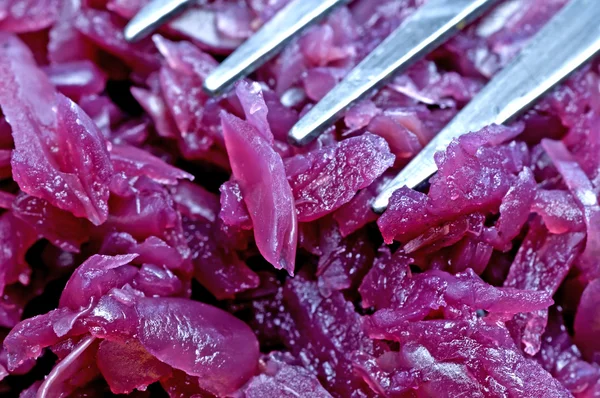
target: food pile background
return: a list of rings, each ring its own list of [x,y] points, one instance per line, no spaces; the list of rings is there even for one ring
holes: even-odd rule
[[[379,190],[514,56],[566,0],[507,0],[368,99],[351,108],[335,126],[306,148],[290,147],[285,137],[291,126],[424,0],[355,0],[303,34],[272,61],[224,96],[210,99],[202,90],[202,81],[217,64],[285,4],[285,0],[203,1],[151,37],[132,45],[120,33],[145,0],[5,0],[0,5],[0,290],[0,391],[10,397],[101,397],[119,393],[145,397],[233,396],[238,397],[420,397],[435,396],[592,397],[600,395],[600,210],[600,72],[597,60],[583,68],[510,127],[492,126],[458,139],[436,157],[439,170],[424,193],[404,188],[394,193],[389,209],[380,217],[370,211],[370,203]]]

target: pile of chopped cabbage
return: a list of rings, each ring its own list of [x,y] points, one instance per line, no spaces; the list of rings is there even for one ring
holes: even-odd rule
[[[598,60],[592,61],[510,126],[490,126],[463,136],[435,156],[439,170],[424,192],[403,188],[394,193],[387,211],[379,216],[370,210],[371,202],[389,179],[406,165],[567,0],[507,0],[383,88],[373,98],[355,104],[337,124],[305,148],[292,147],[285,138],[291,126],[356,64],[425,0],[354,0],[308,30],[279,55],[225,95],[212,99],[202,91],[203,79],[227,55],[286,4],[288,0],[202,1],[150,37],[132,45],[123,39],[123,26],[148,0],[6,0],[0,3],[0,336],[0,393],[20,397],[104,397],[127,393],[137,397],[579,397],[600,396],[600,70]]]

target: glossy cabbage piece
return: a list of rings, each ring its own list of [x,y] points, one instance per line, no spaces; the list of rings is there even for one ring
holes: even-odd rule
[[[318,268],[316,273],[320,291],[323,296],[329,297],[333,291],[352,290],[356,289],[372,264],[375,256],[373,248],[368,239],[368,235],[365,231],[361,231],[344,238],[334,232],[331,237],[321,236],[321,245],[322,255],[319,259]],[[324,239],[330,242],[323,242]]]
[[[424,60],[415,64],[404,74],[396,77],[390,85],[390,88],[406,96],[414,101],[430,105],[438,105],[442,107],[456,107],[467,102],[479,91],[482,86],[479,80],[463,76],[453,71],[444,71],[431,61]]]
[[[113,288],[119,288],[131,281],[137,272],[137,268],[126,265],[138,256],[135,254],[130,254],[126,255],[110,256],[96,255],[92,256],[77,268],[68,281],[61,295],[59,307],[67,307],[75,311],[87,306],[96,302]]]
[[[261,374],[252,378],[249,382],[242,390],[242,396],[246,398],[264,398],[294,397],[325,398],[331,396],[321,385],[316,377],[308,370],[293,363],[293,357],[281,353],[273,352],[261,361]]]
[[[41,0],[28,1],[25,5],[21,2],[17,0],[8,0],[0,4],[0,31],[19,33],[38,31],[50,26],[55,22],[58,17],[58,10],[61,2],[57,0]]]
[[[137,253],[139,257],[135,262],[163,266],[189,282],[193,276],[212,293],[220,299],[231,298],[237,293],[255,287],[258,283],[258,277],[240,258],[228,241],[220,240],[217,221],[218,197],[193,184],[180,183],[175,189],[172,197],[163,189],[151,184],[149,191],[141,191],[133,197],[125,197],[116,202],[115,214],[118,208],[122,216],[117,219],[108,220],[110,224],[123,232],[109,236],[105,239],[102,252],[108,254]],[[176,289],[171,284],[169,275],[164,275],[167,279],[168,289]],[[136,203],[141,205],[141,211],[136,215]],[[127,217],[132,217],[135,222],[127,223]],[[137,228],[137,224],[146,228]]]
[[[507,329],[500,324],[487,324],[480,320],[430,320],[417,322],[408,322],[393,328],[374,328],[368,331],[370,335],[377,338],[386,338],[400,343],[400,351],[389,351],[377,358],[355,354],[355,365],[375,391],[388,396],[401,396],[410,392],[417,396],[428,396],[451,397],[463,394],[474,397],[497,396],[507,395],[537,397],[569,397],[570,393],[564,387],[536,362],[523,356],[516,347]]]
[[[240,244],[224,238],[224,232],[220,220],[218,197],[196,185],[180,183],[177,187],[174,197],[183,216],[183,233],[186,243],[189,248],[194,277],[214,295],[220,299],[231,298],[236,294],[249,289],[257,287],[259,282],[258,277],[242,260],[235,250]]]
[[[284,304],[290,313],[296,329],[286,342],[291,353],[302,360],[304,366],[314,369],[323,385],[329,392],[338,396],[348,396],[357,391],[370,395],[368,388],[355,374],[351,366],[350,354],[356,350],[367,353],[372,353],[373,349],[372,343],[362,331],[359,321],[360,317],[354,310],[352,304],[346,301],[341,293],[335,292],[328,298],[323,298],[320,294],[316,282],[308,280],[302,275],[298,275],[287,281],[283,291]]]
[[[259,83],[246,81],[237,82],[235,91],[236,97],[229,100],[229,106],[235,109],[240,108],[247,122],[254,126],[265,139],[273,144],[275,150],[284,158],[292,155],[294,152],[293,148],[287,144],[287,133],[297,119],[295,112],[282,105],[279,99],[274,93],[263,88]]]
[[[452,39],[444,46],[444,50],[449,52],[452,60],[463,75],[480,76],[490,77],[496,73],[516,56],[529,40],[566,2],[565,0],[553,0],[548,2],[541,0],[520,0],[513,3],[501,3],[477,24]]]
[[[479,212],[464,216],[459,216],[456,220],[443,222],[438,225],[431,223],[431,219],[427,220],[424,224],[416,228],[417,236],[412,236],[410,228],[406,230],[409,235],[405,235],[405,244],[403,250],[415,259],[415,264],[422,269],[442,269],[453,273],[462,272],[470,268],[477,274],[482,274],[487,268],[489,262],[494,259],[493,254],[494,248],[491,243],[497,241],[497,234],[493,234],[493,229],[485,227],[485,216]],[[394,193],[400,197],[406,192],[406,199],[414,195],[426,198],[423,194],[404,188]],[[415,210],[420,211],[417,205]]]
[[[87,42],[83,35],[79,33],[73,25],[73,20],[81,8],[81,2],[78,0],[66,0],[60,2],[60,6],[58,9],[58,17],[56,23],[49,29],[47,50],[50,63],[56,64],[65,62],[87,60],[96,60],[97,50],[91,43]]]
[[[392,117],[384,114],[375,116],[370,122],[368,126],[368,131],[385,139],[389,145],[391,153],[394,154],[397,164],[401,164],[403,160],[412,158],[423,148],[417,136]]]
[[[67,62],[48,66],[43,69],[52,84],[62,93],[66,96],[76,101],[84,96],[89,95],[101,94],[105,89],[107,78],[105,74],[95,64],[87,60],[81,61]]]
[[[150,153],[132,146],[113,144],[109,146],[110,158],[116,173],[120,173],[128,179],[133,179],[143,175],[159,183],[166,185],[176,185],[179,179],[183,179],[194,180],[193,176],[186,172],[168,164],[158,157],[154,156]]]
[[[143,293],[147,296],[154,297],[158,296],[165,297],[189,297],[189,283],[186,276],[179,277],[165,265],[161,265],[149,264],[143,264],[138,272],[133,279],[132,286]]]
[[[125,116],[118,106],[115,105],[105,93],[101,95],[94,95],[84,96],[78,100],[78,104],[83,110],[93,121],[106,137],[111,137],[113,130],[117,128],[118,123],[122,122]]]
[[[371,134],[361,136],[342,141],[338,145],[286,158],[285,163],[287,176],[294,193],[299,222],[308,222],[325,216],[351,200],[359,189],[367,187],[393,163],[393,158],[385,141]],[[248,122],[254,126],[267,141],[273,142],[273,135],[270,129],[268,108],[261,92],[257,86],[243,82],[237,85],[236,91]],[[237,193],[239,184],[230,181],[222,187],[222,214],[224,222],[229,225],[235,225],[243,229],[248,229],[244,205],[240,205],[242,195]],[[287,152],[283,143],[275,141],[275,145],[280,153]],[[366,217],[373,214],[365,209]]]
[[[173,198],[182,214],[192,218],[201,218],[212,222],[216,221],[219,210],[219,199],[218,195],[208,191],[201,186],[187,181],[180,181],[175,188],[173,192]]]
[[[41,315],[24,320],[16,325],[6,337],[3,344],[7,354],[8,360],[7,370],[13,371],[32,359],[37,359],[42,353],[43,349],[58,343],[62,340],[58,335],[66,330],[70,331],[74,320],[78,318],[78,314],[66,308],[56,309],[46,314]],[[58,333],[53,330],[53,323],[66,325]]]
[[[130,44],[125,40],[122,32],[125,25],[124,20],[115,15],[105,11],[97,10],[90,8],[84,8],[78,13],[76,18],[72,22],[78,31],[102,49],[120,59],[128,66],[135,71],[145,75],[157,70],[160,64],[158,53],[152,44],[151,40],[147,39],[134,44]]]
[[[231,315],[217,308],[187,299],[175,298],[147,297],[127,286],[123,289],[113,289],[101,298],[95,306],[77,312],[64,308],[31,319],[16,326],[5,341],[9,359],[9,369],[14,369],[27,359],[38,357],[44,347],[56,344],[68,337],[85,335],[89,332],[95,337],[112,341],[136,340],[141,347],[156,359],[191,376],[197,376],[200,387],[216,394],[228,394],[239,388],[255,373],[258,361],[258,344],[250,329],[242,322]],[[148,355],[135,355],[134,366],[148,366]],[[127,377],[127,373],[117,373],[119,368],[114,366],[108,380]],[[56,322],[68,322],[68,328],[56,330]],[[159,365],[153,359],[152,364]],[[116,380],[115,389],[119,388]]]
[[[522,171],[518,174],[517,179],[509,189],[503,198],[499,208],[500,216],[494,226],[494,232],[497,236],[496,242],[495,246],[501,250],[510,247],[512,240],[516,238],[523,227],[528,220],[533,202],[536,196],[536,182],[532,172],[528,167],[524,167]]]
[[[238,183],[234,181],[227,181],[219,189],[221,195],[220,196],[221,208],[219,213],[219,217],[226,225],[245,230],[252,230],[252,223]]]
[[[246,121],[255,127],[263,138],[273,144],[274,139],[267,117],[269,110],[266,105],[261,87],[258,83],[249,83],[245,81],[240,81],[236,86],[236,94],[244,111]]]
[[[600,206],[598,200],[597,194],[591,182],[567,149],[562,142],[543,139],[542,145],[559,171],[569,189],[573,195],[583,213],[586,226],[587,237],[585,249],[579,261],[582,270],[587,278],[591,279],[600,276],[600,264],[597,262],[600,255]]]
[[[418,236],[406,242],[404,246],[404,251],[416,257],[436,252],[444,248],[453,246],[466,239],[472,239],[482,241],[495,241],[499,240],[493,229],[490,231],[484,228],[485,217],[480,213],[475,213],[458,217],[454,220],[443,222],[442,224],[431,227]],[[491,234],[491,238],[487,237]]]
[[[128,233],[136,239],[142,241],[152,236],[161,239],[170,245],[179,249],[184,253],[186,248],[181,247],[183,238],[181,219],[181,214],[177,211],[173,198],[168,190],[163,186],[142,175],[131,184],[124,184],[111,187],[115,192],[110,199],[110,215],[108,221],[102,227],[101,231],[108,232],[118,231]]]
[[[364,1],[358,1],[350,9],[342,8],[333,13],[319,26],[312,27],[294,45],[288,46],[270,68],[276,80],[276,91],[280,96],[289,89],[302,83],[304,91],[314,99],[322,96],[335,81],[335,73],[340,78],[355,64],[380,42],[396,26],[415,9],[415,2],[411,1],[402,3],[382,2],[371,3]],[[365,18],[366,14],[373,18]]]
[[[405,240],[409,240],[416,237],[430,228],[441,222],[440,218],[429,210],[431,206],[429,197],[421,192],[412,190],[406,187],[402,187],[393,193],[388,206],[383,215],[376,221],[386,244],[392,243],[396,239],[401,241]]]
[[[221,13],[226,10],[232,8],[236,9],[236,5],[229,2],[223,2],[213,7],[193,7],[169,24],[169,28],[178,34],[183,36],[195,42],[201,48],[217,54],[227,54],[239,46],[243,41],[239,38],[229,37],[220,31],[217,26]],[[249,32],[248,19],[243,13],[240,28],[245,32]],[[230,28],[235,30],[235,27]]]
[[[137,87],[132,87],[130,92],[152,119],[155,129],[160,136],[167,138],[173,138],[177,137],[177,127],[167,108],[164,99],[157,93],[152,92],[148,90]]]
[[[180,139],[180,145],[189,147],[188,151],[195,147],[202,148],[208,148],[216,142],[222,146],[223,141],[216,131],[216,125],[210,126],[209,122],[215,123],[213,117],[211,121],[210,109],[205,110],[205,106],[209,98],[202,90],[202,80],[193,75],[188,75],[168,67],[163,67],[160,72],[161,90],[167,107],[176,125]]]
[[[577,398],[592,397],[600,391],[600,367],[595,363],[591,363],[584,360],[580,350],[567,331],[563,317],[563,313],[560,307],[551,309],[547,328],[542,339],[541,351],[536,355],[535,359]]]
[[[140,242],[139,242],[129,234],[125,232],[115,232],[105,236],[99,251],[100,254],[112,256],[121,255],[134,255],[132,262],[138,265],[154,265],[177,273],[181,276],[188,276],[191,272],[191,268],[187,256],[187,251],[180,250],[181,248],[171,246],[161,239],[154,236],[151,236]]]
[[[148,0],[136,0],[132,1],[126,0],[109,0],[106,5],[107,9],[114,12],[123,17],[129,19],[133,17],[139,10],[149,2]]]
[[[383,111],[372,101],[368,100],[361,100],[347,110],[344,116],[344,121],[347,127],[352,131],[361,129],[367,127],[372,119]]]
[[[144,143],[149,137],[149,122],[144,120],[136,120],[134,119],[120,124],[113,132],[111,129],[110,140],[116,144],[126,144],[138,146]]]
[[[198,377],[200,387],[216,394],[227,394],[242,386],[255,372],[258,360],[258,342],[249,327],[231,315],[217,308],[201,303],[184,299],[168,298],[141,298],[135,308],[139,314],[138,337],[140,342],[151,355],[177,369],[183,370],[189,375]]]
[[[530,172],[524,171],[521,177],[517,176],[528,163],[529,155],[526,145],[513,142],[505,145],[500,144],[522,133],[522,125],[517,125],[509,128],[502,126],[489,126],[477,132],[464,135],[450,144],[446,150],[436,153],[435,158],[439,172],[430,180],[431,186],[427,195],[403,187],[394,193],[387,210],[378,220],[378,224],[386,243],[391,243],[394,239],[403,242],[413,239],[435,226],[471,213],[480,212],[498,212],[502,204],[507,213],[520,212],[520,223],[505,222],[502,217],[497,226],[501,232],[507,234],[505,243],[511,241],[527,218],[528,208],[515,201],[509,196],[505,197],[513,186],[513,196],[526,196],[533,200],[535,186]],[[515,210],[510,208],[511,203],[521,208]],[[501,231],[510,227],[514,230]]]
[[[104,340],[99,344],[96,356],[96,360],[98,368],[102,375],[109,385],[113,393],[118,394],[125,394],[133,392],[134,389],[143,390],[150,384],[157,381],[170,376],[172,372],[172,368],[158,360],[147,352],[141,344],[134,339],[123,342]]]
[[[333,217],[338,224],[342,236],[347,236],[363,227],[369,223],[378,220],[377,214],[373,212],[371,207],[372,203],[381,189],[385,186],[389,179],[381,177],[368,187],[360,191],[352,200],[341,207],[333,213]]]
[[[11,209],[12,214],[30,226],[39,235],[49,240],[56,246],[67,251],[74,252],[78,252],[81,245],[89,240],[93,225],[87,219],[74,217],[73,214],[55,207],[45,200],[37,197],[21,193],[13,200]]]
[[[267,20],[271,17],[279,10],[287,4],[290,0],[278,0],[274,1],[256,0],[249,0],[249,6],[256,14],[260,16],[263,21]]]
[[[259,283],[258,275],[243,262],[235,251],[219,241],[214,231],[215,225],[206,221],[184,218],[183,224],[186,240],[191,250],[191,259],[194,267],[193,276],[216,297],[220,299],[233,298],[235,294],[257,287]]]
[[[187,42],[172,42],[156,34],[153,39],[156,46],[165,60],[166,65],[161,68],[159,78],[162,95],[169,111],[179,131],[180,144],[190,155],[195,147],[209,147],[215,143],[222,147],[223,143],[222,135],[218,129],[219,125],[218,114],[218,100],[211,100],[202,88],[203,81],[210,72],[216,65],[215,60],[209,55],[203,52],[191,43]]]
[[[370,270],[364,278],[358,290],[362,298],[362,305],[364,308],[373,307],[376,309],[388,308],[397,305],[397,291],[402,291],[402,285],[411,274],[409,266],[414,260],[398,251],[392,255],[390,249],[386,246],[382,246],[379,250],[376,258]]]
[[[318,151],[312,151],[305,155],[297,155],[286,160],[286,172],[295,197],[296,208],[298,212],[298,220],[303,222],[312,221],[332,212],[351,200],[359,190],[367,187],[387,170],[393,163],[394,157],[389,151],[389,147],[384,140],[371,134],[367,133],[357,137],[348,139],[341,142],[334,147],[328,147]]]
[[[233,175],[240,186],[243,197],[253,223],[255,241],[264,258],[279,269],[284,268],[292,275],[294,271],[297,231],[296,211],[291,189],[286,177],[282,159],[275,151],[269,142],[255,126],[232,115],[223,112],[222,116],[223,131],[232,169]]]
[[[363,306],[373,305],[378,311],[367,318],[369,323],[381,327],[391,327],[407,321],[419,321],[438,311],[451,318],[461,313],[465,316],[474,316],[478,310],[486,310],[494,319],[509,320],[515,314],[545,309],[552,304],[552,299],[544,292],[539,292],[509,288],[498,288],[490,285],[483,281],[471,270],[454,275],[443,271],[431,270],[418,274],[411,274],[407,265],[411,261],[400,254],[390,257],[387,251],[382,251],[383,256],[365,278],[360,288],[363,299]]]
[[[12,129],[15,146],[12,161],[13,177],[23,191],[46,200],[58,208],[71,212],[78,217],[85,217],[95,224],[100,224],[107,219],[108,183],[112,175],[112,168],[101,133],[85,113],[73,102],[56,91],[41,70],[37,68],[30,52],[17,37],[3,33],[0,39],[4,44],[2,49],[3,71],[6,82],[0,90],[0,104]]]
[[[510,128],[502,126],[489,126],[475,133],[467,134],[452,142],[445,151],[437,153],[435,157],[439,172],[431,180],[430,197],[432,201],[432,210],[437,214],[448,212],[459,214],[480,210],[492,210],[498,206],[515,179],[514,174],[519,173],[528,160],[528,153],[524,145],[513,143],[505,145],[498,145],[515,137],[523,131],[523,125],[516,125]]]
[[[532,207],[531,211],[540,215],[549,231],[556,234],[567,232],[585,231],[585,225],[582,212],[572,195],[567,190],[538,190]]]
[[[559,235],[551,234],[538,219],[531,222],[529,226],[529,230],[514,260],[504,283],[505,287],[543,291],[551,295],[555,293],[573,265],[582,249],[585,237],[584,233],[567,233]],[[540,350],[541,337],[545,329],[548,315],[547,310],[526,313],[524,312],[515,316],[507,325],[517,340],[521,342],[525,353],[533,356]]]

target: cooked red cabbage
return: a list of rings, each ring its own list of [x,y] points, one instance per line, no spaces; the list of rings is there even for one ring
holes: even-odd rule
[[[305,148],[294,147],[286,141],[289,129],[366,55],[426,0],[352,0],[295,39],[276,57],[223,95],[212,98],[201,89],[205,79],[221,60],[287,4],[290,0],[200,1],[150,37],[133,44],[125,40],[121,29],[149,0],[7,0],[0,4],[0,393],[24,397],[109,396],[232,397],[592,397],[600,395],[600,310],[600,62],[595,58],[513,123],[466,133],[434,156],[439,170],[424,190],[398,189],[382,216],[370,211],[377,194],[526,43],[568,0],[506,0],[454,36],[449,42],[346,111],[341,120]]]

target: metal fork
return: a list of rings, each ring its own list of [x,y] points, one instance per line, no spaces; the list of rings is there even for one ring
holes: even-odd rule
[[[374,201],[373,209],[378,212],[384,211],[393,192],[405,185],[413,189],[437,171],[433,156],[438,150],[442,150],[455,138],[493,123],[502,124],[510,121],[555,85],[600,51],[600,0],[571,0],[536,36],[517,58],[493,78],[482,90],[388,185]],[[290,142],[301,145],[308,143],[331,124],[354,102],[374,92],[394,74],[402,71],[449,38],[455,32],[496,4],[500,0],[428,0],[370,54],[296,124],[289,133]],[[293,0],[243,44],[206,79],[204,89],[211,94],[217,94],[225,90],[237,79],[251,73],[305,28],[348,0]],[[155,0],[133,19],[126,29],[126,38],[136,39],[151,31],[183,8],[181,4],[191,4],[191,0]],[[139,32],[131,38],[130,32]]]

